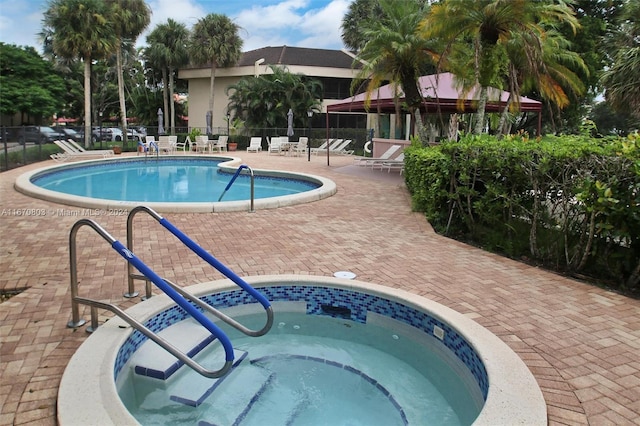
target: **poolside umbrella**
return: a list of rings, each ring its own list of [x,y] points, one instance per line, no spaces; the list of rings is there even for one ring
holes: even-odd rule
[[[157,113],[158,117],[158,134],[164,134],[165,132],[163,125],[163,112],[161,108],[159,108]]]
[[[291,108],[290,108],[287,114],[288,124],[287,132],[287,136],[290,137],[294,135],[293,124],[293,112]]]
[[[206,134],[212,134],[212,113],[211,111],[207,111],[206,114]]]

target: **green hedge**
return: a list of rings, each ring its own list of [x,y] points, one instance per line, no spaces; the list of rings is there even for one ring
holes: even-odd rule
[[[625,292],[638,292],[640,288],[640,137],[636,134],[624,139],[596,139],[585,136],[548,136],[533,141],[524,136],[511,136],[500,140],[488,135],[463,137],[459,142],[448,141],[436,146],[424,147],[414,144],[405,151],[406,180],[416,210],[424,212],[436,231],[518,259],[525,259],[559,271],[589,276]]]

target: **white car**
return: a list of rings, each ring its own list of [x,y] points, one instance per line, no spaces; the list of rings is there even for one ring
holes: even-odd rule
[[[145,140],[145,135],[137,131],[138,130],[128,128],[127,130],[128,136],[128,140],[141,141]]]

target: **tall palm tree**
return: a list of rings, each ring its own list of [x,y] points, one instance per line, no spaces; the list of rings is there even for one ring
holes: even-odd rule
[[[508,59],[505,45],[515,37],[522,37],[528,42],[521,45],[523,49],[532,50],[525,55],[532,58],[541,56],[542,39],[545,35],[544,25],[563,23],[577,29],[578,23],[572,10],[565,1],[542,0],[538,1],[520,0],[476,0],[471,2],[464,0],[446,0],[432,6],[430,13],[422,25],[424,36],[428,38],[437,37],[447,43],[445,48],[439,56],[440,65],[446,68],[448,59],[458,50],[464,50],[471,44],[471,54],[467,57],[466,64],[474,70],[474,84],[478,84],[481,88],[477,111],[475,133],[481,133],[484,126],[485,109],[488,98],[488,86],[502,80],[505,72],[504,61]]]
[[[122,46],[125,41],[134,43],[138,36],[143,32],[150,22],[151,12],[150,8],[144,0],[107,0],[109,10],[110,20],[116,35],[117,39],[115,47],[116,53],[116,64],[121,122],[125,142],[127,135],[127,115],[124,86],[123,71]]]
[[[242,53],[242,48],[243,42],[239,35],[239,26],[225,15],[217,14],[209,14],[194,24],[189,44],[189,50],[191,61],[196,64],[210,64],[211,70],[210,85],[209,108],[209,112],[213,117],[215,76],[217,67],[225,67],[234,66],[238,61]]]
[[[613,65],[602,75],[601,82],[606,90],[606,100],[617,110],[629,111],[634,116],[640,119],[640,22],[637,18],[640,14],[640,3],[631,1],[625,4],[618,28],[612,35],[613,42],[612,46],[615,53],[613,57]]]
[[[404,93],[405,102],[418,128],[418,132],[423,140],[427,139],[423,128],[420,107],[422,103],[422,97],[418,82],[420,76],[432,69],[433,65],[430,58],[425,52],[432,49],[431,41],[421,37],[418,30],[421,22],[426,15],[429,6],[423,6],[420,2],[410,1],[378,0],[384,14],[381,19],[364,23],[365,27],[363,33],[368,40],[355,59],[364,64],[358,74],[359,79],[367,81],[367,91],[368,97],[379,87],[388,81],[395,87],[399,98],[401,92]],[[395,117],[400,118],[400,105],[396,102],[397,113]]]
[[[165,24],[157,25],[154,29],[147,37],[148,46],[146,53],[150,61],[162,70],[163,78],[163,86],[164,110],[167,111],[167,107],[170,107],[170,114],[165,114],[165,127],[170,129],[171,134],[175,134],[175,120],[176,116],[175,112],[174,93],[174,80],[175,70],[188,63],[188,59],[187,44],[189,36],[189,32],[185,25],[169,18]]]
[[[84,63],[84,97],[85,111],[84,115],[85,137],[85,146],[89,147],[91,140],[91,65],[92,60],[102,58],[113,51],[117,39],[108,19],[108,10],[105,3],[101,0],[51,0],[48,4],[44,14],[42,34],[50,37],[50,44],[53,52],[58,56],[69,59],[81,59]]]
[[[367,39],[363,32],[367,24],[380,19],[383,12],[378,0],[355,0],[350,5],[342,20],[341,28],[342,32],[341,36],[343,42],[348,49],[358,52],[363,48],[366,43]]]

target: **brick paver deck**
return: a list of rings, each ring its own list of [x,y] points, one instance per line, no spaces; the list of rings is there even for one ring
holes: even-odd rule
[[[353,271],[359,280],[405,289],[450,307],[469,316],[499,336],[525,361],[538,381],[546,399],[550,424],[593,425],[640,425],[640,302],[623,296],[485,252],[435,234],[422,215],[411,212],[409,196],[400,176],[378,171],[368,172],[351,165],[350,158],[332,157],[329,167],[324,156],[295,158],[238,153],[251,167],[300,171],[326,176],[337,183],[338,194],[314,203],[251,213],[203,214],[168,214],[164,215],[240,275],[288,274],[331,275],[336,271]],[[0,424],[56,425],[56,396],[61,376],[71,355],[87,336],[84,330],[75,330],[65,327],[70,318],[68,235],[78,209],[26,197],[12,189],[15,177],[38,164],[0,174],[0,238],[2,242],[0,288],[6,291],[28,289],[0,305]],[[185,252],[176,239],[153,222],[137,218],[136,253],[164,276],[185,286],[222,277]],[[126,285],[124,262],[89,229],[79,231],[80,293],[127,307],[136,302],[122,298]],[[119,240],[125,241],[126,217],[101,215],[94,218]],[[45,209],[45,216],[17,215],[22,209]]]

